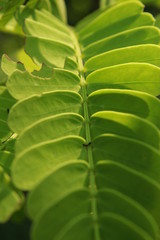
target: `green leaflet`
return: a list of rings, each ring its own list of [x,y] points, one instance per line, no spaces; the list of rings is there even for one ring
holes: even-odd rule
[[[2,1],[0,5],[1,14],[2,13],[4,14],[1,17],[0,25],[1,27],[8,23],[10,20],[11,19],[13,18],[13,15],[17,8],[18,7],[26,1],[22,0],[15,0],[14,2],[9,0],[5,1]]]
[[[22,195],[14,190],[14,189],[11,185],[10,181],[10,177],[5,172],[1,166],[0,169],[0,181],[1,179],[0,188],[0,222],[3,223],[7,221],[13,213],[14,212],[20,208],[22,201]]]
[[[29,17],[30,19],[38,21],[38,23],[41,23],[47,25],[49,27],[57,28],[57,30],[59,30],[64,33],[69,34],[69,31],[67,26],[65,25],[60,21],[55,16],[51,14],[47,11],[43,10],[43,11],[34,10],[34,14]]]
[[[13,149],[14,139],[12,139],[12,133],[7,123],[8,114],[11,107],[15,102],[15,101],[8,92],[6,88],[7,87],[0,87],[0,222],[3,223],[7,221],[15,211],[19,210],[23,202],[23,196],[21,192],[16,190],[13,186],[11,182],[10,173],[11,175],[11,166],[14,157],[12,153]]]
[[[52,13],[58,18],[65,22],[66,22],[66,10],[64,0],[52,0],[54,1],[48,0],[39,1],[37,0],[31,0],[27,3],[27,7],[32,8],[33,8],[33,9],[37,7],[39,9],[45,9],[50,12]]]
[[[138,228],[131,222],[127,221],[122,217],[116,214],[109,213],[105,213],[100,219],[102,226],[101,234],[104,238],[109,231],[114,232],[112,235],[110,232],[109,236],[114,236],[115,239],[119,237],[119,236],[121,237],[125,236],[127,239],[131,234],[131,239],[150,239],[150,236],[146,234]],[[116,228],[120,234],[120,235],[113,231],[115,226]],[[106,226],[108,227],[105,227]]]
[[[148,211],[152,213],[152,214],[158,222],[159,220],[159,216],[158,212],[159,206],[155,207],[156,201],[159,201],[159,185],[152,182],[149,178],[142,174],[118,163],[114,163],[111,161],[102,161],[96,166],[97,174],[97,184],[99,188],[104,188],[104,184],[106,188],[107,187],[115,189],[132,198],[141,204],[143,204],[143,207],[147,209]],[[129,190],[127,180],[127,178],[131,180],[129,184],[132,190]],[[150,194],[148,194],[152,192],[153,196],[156,196],[156,200],[152,198]],[[137,189],[137,184],[141,187]],[[141,194],[141,190],[142,192],[144,194]]]
[[[52,2],[53,5],[52,10],[53,14],[61,19],[65,22],[67,22],[67,17],[66,8],[64,0],[60,0],[59,2],[59,0],[55,0],[53,4]]]
[[[27,189],[25,190],[31,189],[42,179],[52,172],[56,165],[61,164],[70,160],[79,159],[81,160],[86,159],[86,155],[87,155],[86,151],[81,150],[83,149],[82,147],[85,142],[83,138],[72,136],[68,136],[70,137],[64,137],[57,140],[51,140],[34,146],[29,148],[21,153],[14,163],[13,167],[15,170],[16,174],[12,175],[15,182],[17,182],[21,181],[20,185],[19,187],[23,186],[23,189]],[[23,168],[27,163],[28,167],[29,165],[28,159],[32,159],[32,161],[30,161],[30,169],[29,167],[24,169]],[[40,163],[39,158],[39,157],[44,154],[45,152],[45,155]],[[21,179],[24,178],[24,181]],[[32,166],[34,167],[32,170]],[[20,170],[24,170],[23,172]]]
[[[50,12],[58,18],[65,22],[66,22],[67,17],[66,16],[66,7],[64,1],[65,0],[28,0],[27,2],[24,0],[14,0],[16,1],[8,0],[1,0],[0,5],[0,30],[3,32],[20,35],[20,36],[24,36],[21,26],[25,19],[25,18],[33,14],[33,9],[38,9],[43,11],[45,9]]]
[[[14,71],[18,69],[18,70],[23,71],[25,71],[25,69],[23,65],[24,64],[22,64],[19,62],[17,63],[11,60],[7,55],[3,55],[2,58],[1,67],[4,73],[8,76],[10,76]]]
[[[101,160],[105,159],[109,159],[116,162],[120,162],[121,164],[126,165],[134,169],[138,170],[139,173],[142,173],[150,177],[158,182],[160,181],[159,177],[160,178],[158,170],[159,162],[159,152],[143,143],[139,142],[136,140],[132,140],[128,138],[120,136],[113,134],[105,134],[96,138],[93,142],[93,155],[95,163],[99,162]],[[127,151],[127,149],[130,149],[130,152]],[[141,159],[141,162],[139,162],[139,159]],[[148,167],[150,167],[150,168],[148,172]],[[153,168],[155,170],[152,170],[152,166]],[[130,159],[130,161],[127,160]]]
[[[144,92],[149,93],[155,96],[158,96],[160,89],[159,79],[160,77],[160,68],[154,66],[150,64],[142,63],[125,63],[127,64],[123,64],[109,67],[100,69],[89,75],[86,80],[87,84],[87,88],[89,93],[99,89],[111,88],[112,89],[116,88],[121,89],[131,89]],[[126,74],[126,68],[127,69],[128,77]],[[143,82],[143,85],[140,84]]]
[[[51,12],[55,15],[61,19],[65,22],[66,21],[66,17],[65,6],[63,0],[58,1],[56,0],[52,1],[54,2],[52,4],[50,0],[41,1],[33,0],[29,0],[27,4],[27,7],[32,8],[46,9]],[[1,22],[0,24],[2,27],[10,21],[15,13],[17,9],[20,5],[24,4],[25,1],[23,0],[19,1],[15,0],[13,4],[13,1],[9,0],[5,1],[1,1],[0,5],[0,9],[2,14],[1,18]]]
[[[13,156],[14,149],[14,145],[15,141],[14,136],[11,130],[8,125],[7,121],[9,112],[11,107],[13,106],[15,102],[14,98],[10,95],[6,87],[1,85],[0,90],[0,221],[1,223],[5,223],[10,218],[13,213],[21,208],[24,199],[23,198],[23,194],[13,186],[11,178],[11,166],[13,162],[14,154]],[[9,75],[15,69],[21,65],[17,64],[16,64],[8,59],[4,56],[3,55],[3,59],[2,68],[5,73]],[[6,65],[8,65],[11,68],[6,68]],[[3,64],[4,63],[6,64],[4,67]]]
[[[150,27],[146,26],[145,27],[141,27],[130,30],[125,31],[121,33],[105,38],[89,45],[84,49],[84,56],[85,60],[89,59],[89,58],[94,56],[111,50],[125,47],[135,45],[146,44],[150,43],[157,44],[159,43],[160,32],[157,28],[149,26]]]
[[[21,135],[18,139],[16,143],[16,148],[17,154],[22,153],[23,149],[27,149],[33,146],[46,141],[62,137],[69,135],[74,135],[83,137],[85,132],[84,125],[84,120],[82,116],[78,114],[72,113],[64,113],[62,114],[58,114],[54,116],[48,117],[38,121],[27,128],[26,127],[26,131],[23,131]],[[45,129],[45,132],[41,131],[41,129]],[[39,136],[36,136],[38,132]]]
[[[71,57],[71,59],[74,55],[74,51],[72,47],[70,47],[66,44],[64,44],[60,42],[55,41],[45,38],[28,37],[26,43],[26,51],[29,55],[33,56],[34,54],[33,60],[38,64],[43,63],[43,62],[50,66],[61,67],[63,68],[65,63],[65,58],[67,57]],[[33,50],[31,54],[30,51],[31,46],[34,51]],[[43,52],[43,54],[40,53]]]
[[[160,27],[160,16],[159,13],[156,17],[156,23],[155,23],[157,27]]]
[[[156,127],[148,121],[144,121],[143,119],[132,114],[118,112],[112,111],[99,111],[101,112],[97,112],[91,116],[91,134],[93,139],[95,138],[94,137],[98,136],[104,133],[111,133],[116,134],[127,137],[134,138],[141,141],[148,143],[148,144],[153,146],[159,148],[159,135]]]
[[[70,194],[73,195],[78,193],[79,192],[86,192],[88,196],[88,192],[87,187],[88,182],[87,177],[88,179],[88,167],[87,163],[83,161],[79,161],[79,163],[76,162],[78,161],[70,161],[69,163],[65,163],[62,167],[55,169],[55,171],[45,179],[45,181],[37,188],[35,190],[30,197],[28,202],[29,210],[30,208],[29,213],[32,218],[36,217],[41,214],[40,209],[44,210],[43,209],[48,208],[48,206],[55,204],[62,200]],[[53,182],[57,181],[58,186],[57,190],[57,194],[54,196],[47,191],[47,186],[50,186]],[[41,198],[41,199],[35,207],[36,200],[35,196],[36,197],[37,193],[39,194],[44,187],[46,190],[45,196],[48,195],[48,200],[46,203],[45,198]],[[62,180],[60,183],[58,179],[63,179],[63,177],[68,176],[69,172],[72,172],[72,178],[69,178],[66,185],[65,188]],[[42,209],[41,207],[43,206],[45,205],[46,206]],[[70,184],[74,183],[72,186]],[[43,184],[43,188],[42,187]]]
[[[159,151],[160,143],[159,135],[160,123],[160,103],[156,96],[160,94],[159,83],[160,72],[159,67],[159,53],[160,31],[153,25],[155,20],[148,14],[142,13],[143,5],[138,1],[129,1],[115,6],[107,10],[99,11],[83,21],[78,25],[75,31],[45,11],[37,11],[27,19],[24,28],[27,37],[26,44],[26,50],[36,62],[44,65],[39,72],[28,73],[18,69],[10,74],[7,84],[8,91],[18,101],[11,109],[8,120],[9,126],[18,136],[15,145],[15,157],[12,167],[12,176],[15,186],[22,190],[30,191],[27,203],[27,211],[33,222],[32,235],[32,240],[70,240],[74,239],[99,240],[108,238],[112,240],[136,240],[158,240],[160,221],[159,213],[160,187],[160,155]]]
[[[155,98],[148,94],[139,92],[137,91],[113,89],[104,89],[93,92],[88,98],[88,103],[89,111],[90,115],[91,115],[99,111],[106,111],[106,110],[119,112],[130,113],[140,117],[148,120],[153,123],[159,128],[160,128],[159,118],[160,110],[159,99]],[[130,107],[130,103],[132,103],[132,108]]]
[[[39,96],[38,95],[32,96],[30,98],[23,100],[20,101],[11,109],[11,113],[9,119],[10,127],[15,131],[13,132],[19,133],[26,127],[31,124],[45,117],[53,116],[53,115],[66,112],[71,112],[78,113],[82,114],[82,99],[80,95],[74,92],[70,91],[53,91],[55,92],[51,92],[45,93]],[[20,124],[16,124],[19,123],[17,121],[22,118],[23,116],[23,121],[20,122]],[[39,104],[37,106],[37,102],[38,100]]]
[[[7,82],[7,87],[11,89],[13,97],[17,99],[23,99],[24,97],[28,97],[33,95],[36,94],[42,94],[43,92],[47,92],[56,90],[60,89],[61,90],[69,90],[77,92],[81,91],[80,90],[80,80],[78,76],[71,72],[66,70],[56,69],[53,70],[51,74],[52,75],[47,78],[42,78],[34,75],[27,72],[22,72],[18,71],[18,70],[14,72]],[[25,92],[21,91],[22,87],[25,87]]]
[[[66,25],[65,25],[59,20],[57,18],[50,14],[46,11],[38,12],[40,11],[35,11],[35,15],[34,13],[30,18],[36,21],[39,26],[38,29],[40,29],[37,36],[36,37],[36,32],[32,24],[29,24],[32,20],[28,20],[28,24],[26,24],[25,27],[25,31],[31,36],[27,38],[26,45],[26,51],[33,59],[38,64],[42,63],[46,63],[47,65],[59,67],[63,68],[65,64],[66,57],[68,57],[74,60],[75,60],[75,54],[69,34],[69,30]],[[45,37],[43,28],[45,28],[46,32],[48,28],[49,35],[47,38],[47,31]],[[31,46],[35,51],[30,52]],[[54,35],[56,32],[56,36]],[[48,55],[50,52],[50,56]]]
[[[7,87],[1,86],[0,89],[0,141],[3,142],[8,139],[11,134],[11,131],[8,126],[7,122],[9,111],[12,106],[15,102],[15,101],[8,92],[6,88]]]
[[[146,26],[153,25],[155,21],[152,16],[148,13],[141,13],[140,15],[130,16],[128,16],[127,20],[125,17],[124,20],[122,15],[122,19],[121,19],[113,24],[105,27],[90,34],[85,35],[83,38],[83,35],[81,41],[83,45],[84,46],[85,46],[92,43],[102,39],[103,38],[108,37],[114,34],[117,34],[126,30],[132,29],[136,27]],[[128,13],[130,12],[129,10]]]
[[[31,19],[27,19],[25,23],[25,27],[24,31],[26,35],[28,35],[38,37],[45,38],[57,41],[62,43],[67,44],[72,47],[73,45],[72,41],[69,35],[58,30],[59,29],[53,29],[55,28],[48,26],[48,28],[45,24],[41,23],[38,22]]]
[[[135,218],[138,222],[138,225],[142,227],[144,230],[146,227],[147,224],[149,229],[150,227],[150,232],[154,234],[155,229],[154,220],[149,226],[149,216],[147,213],[147,211],[138,205],[136,201],[135,201],[131,198],[127,197],[118,191],[114,190],[110,188],[107,188],[103,189],[103,188],[99,191],[98,198],[98,202],[99,210],[102,214],[103,213],[105,208],[105,212],[108,212],[112,210],[112,212],[117,214],[122,215],[129,219],[133,222],[136,220],[134,220]],[[122,208],[123,205],[126,210],[125,212],[122,212],[123,206]],[[113,203],[114,201],[114,205]]]
[[[119,2],[123,2],[124,1],[125,3],[125,0],[100,0],[100,6],[101,8],[105,8],[108,4],[111,5],[109,4],[114,4]],[[160,5],[159,0],[151,0],[153,1],[149,0],[143,0],[140,2],[144,2],[143,3],[148,5],[149,6],[154,6],[152,7],[156,6],[154,7],[160,7]]]
[[[3,223],[7,221],[15,211],[19,210],[23,202],[23,194],[19,191],[16,190],[13,186],[11,182],[10,173],[11,165],[13,161],[13,154],[7,151],[0,151],[0,222]]]
[[[97,70],[101,68],[109,67],[115,65],[127,63],[132,62],[147,63],[160,67],[160,57],[159,59],[160,53],[160,47],[156,45],[148,44],[144,45],[142,45],[127,47],[107,52],[96,56],[92,58],[91,58],[86,62],[85,67],[86,72],[89,72]],[[152,55],[153,59],[150,59]]]
[[[160,7],[160,4],[158,0],[155,0],[151,2],[148,0],[143,0],[143,3],[146,4],[150,5],[153,6],[151,5],[158,7]]]
[[[83,36],[89,33],[94,32],[98,29],[114,24],[116,22],[120,21],[125,18],[127,18],[131,16],[139,15],[143,10],[143,6],[140,2],[136,1],[131,1],[128,3],[123,3],[116,6],[118,7],[114,8],[111,8],[107,11],[102,12],[102,14],[100,14],[94,19],[91,20],[93,21],[88,22],[85,27],[82,28],[84,29],[78,29],[78,33],[81,37],[83,34]]]

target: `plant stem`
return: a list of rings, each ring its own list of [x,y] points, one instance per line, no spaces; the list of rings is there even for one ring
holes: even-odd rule
[[[75,32],[72,29],[71,33],[72,37],[75,47],[78,65],[79,70],[79,74],[81,82],[82,92],[83,102],[84,114],[85,124],[86,140],[86,144],[88,152],[88,160],[90,167],[90,177],[89,186],[91,197],[91,211],[90,213],[92,216],[93,221],[94,225],[94,230],[95,240],[101,240],[100,235],[98,221],[97,202],[96,197],[97,193],[97,189],[95,177],[95,169],[92,151],[91,137],[90,126],[90,120],[88,107],[87,102],[87,91],[85,77],[84,72],[84,68],[81,51],[79,43]]]

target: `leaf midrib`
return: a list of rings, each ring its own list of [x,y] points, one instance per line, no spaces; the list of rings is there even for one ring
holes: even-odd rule
[[[86,81],[84,73],[84,66],[82,57],[81,48],[75,31],[71,29],[70,31],[73,41],[75,48],[76,57],[77,57],[79,75],[80,79],[80,83],[82,91],[83,105],[84,115],[85,125],[86,141],[86,145],[83,147],[86,147],[88,152],[88,161],[90,168],[89,185],[89,189],[91,197],[91,211],[90,213],[92,217],[94,226],[94,239],[99,240],[101,240],[98,223],[98,219],[97,202],[96,198],[97,190],[96,182],[95,177],[95,168],[93,158],[91,142],[90,122],[89,112],[87,102],[87,96]]]

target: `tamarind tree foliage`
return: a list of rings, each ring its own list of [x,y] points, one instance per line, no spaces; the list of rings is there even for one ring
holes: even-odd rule
[[[100,7],[102,7],[113,4],[123,2],[130,1],[128,0],[100,0]],[[160,1],[158,0],[141,0],[141,3],[142,1],[145,5],[146,4],[150,6],[153,6],[159,8],[160,8]]]
[[[52,8],[45,9],[36,5],[39,1],[30,0],[26,6],[20,6],[16,15],[18,23],[22,25],[25,38],[25,51],[40,68],[31,72],[26,70],[22,63],[13,61],[3,54],[1,65],[2,70],[7,79],[0,87],[0,223],[6,222],[14,212],[21,208],[25,203],[26,214],[32,220],[31,239],[37,240],[160,240],[160,234],[160,118],[160,102],[157,97],[160,93],[160,30],[155,26],[155,21],[151,14],[143,12],[144,6],[139,0],[124,1],[107,8],[100,9],[79,22],[75,28],[68,26],[66,22],[64,3],[59,1],[55,12]],[[4,23],[14,9],[10,8],[2,14]]]

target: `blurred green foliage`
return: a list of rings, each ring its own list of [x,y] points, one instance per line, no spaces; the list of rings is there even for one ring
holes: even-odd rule
[[[18,27],[16,21],[14,18],[14,13],[16,9],[19,4],[26,1],[20,1],[0,0],[0,10],[1,14],[6,11],[7,15],[5,17],[1,17],[3,15],[0,15],[0,30],[1,30],[0,35],[0,59],[3,53],[5,53],[14,60],[19,60],[25,63],[27,69],[31,70],[36,67],[25,53],[23,49],[25,41],[23,35],[19,26]],[[81,19],[98,8],[99,6],[103,7],[107,4],[113,4],[118,1],[129,1],[127,0],[100,0],[102,1],[96,0],[65,0],[67,8],[69,24],[74,25]],[[0,232],[2,240],[29,240],[29,228],[30,224],[27,219],[21,218],[20,217],[21,221],[17,221],[17,215],[15,215],[8,224],[0,224]],[[142,0],[146,5],[146,10],[156,15],[160,12],[160,0]],[[160,15],[158,15],[157,19],[157,26],[160,26]],[[47,7],[46,3],[53,0],[45,0],[42,5]],[[4,76],[1,70],[0,73],[0,79],[2,80]],[[30,3],[36,2],[37,1],[31,0]],[[10,8],[11,4],[13,6],[12,11]],[[4,29],[4,23],[6,23],[6,27]],[[66,11],[64,9],[60,9],[63,11]]]
[[[127,1],[131,1],[129,0],[89,0],[80,0],[82,1],[76,0],[65,0],[67,7],[68,16],[68,20],[71,25],[75,25],[79,20],[86,16],[90,13],[97,9],[99,6],[102,7],[106,6],[107,5],[114,4],[118,2]],[[145,5],[146,7],[146,11],[150,12],[155,15],[157,15],[160,11],[160,0],[141,0]]]
[[[160,0],[142,0],[143,3],[149,5],[150,6],[154,6],[160,9]]]
[[[156,8],[160,8],[160,0],[139,0],[148,6],[151,6]],[[114,4],[120,2],[126,2],[131,0],[100,0],[100,6],[103,7],[106,5]]]

